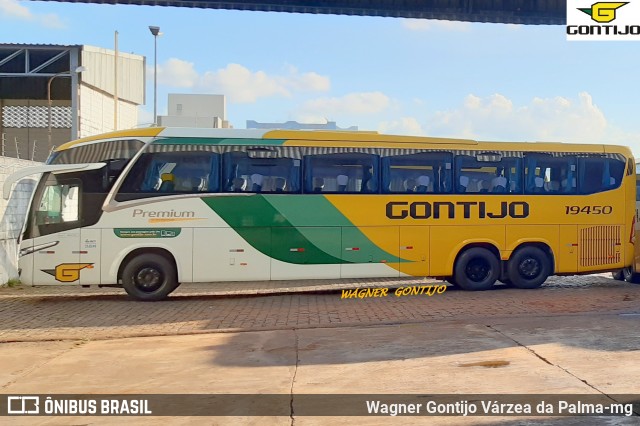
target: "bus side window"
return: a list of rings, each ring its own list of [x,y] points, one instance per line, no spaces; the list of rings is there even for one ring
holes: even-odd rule
[[[555,157],[545,153],[526,153],[525,158],[525,194],[575,194],[577,191],[577,158],[572,155],[559,156]],[[543,182],[542,191],[539,184]]]
[[[151,152],[143,154],[133,166],[116,195],[116,200],[121,201],[158,196],[173,193],[188,193],[215,192],[219,191],[219,154],[210,152],[176,151],[172,152]]]
[[[378,189],[378,156],[371,154],[346,152],[326,154],[308,155],[304,157],[305,165],[304,188],[305,193],[376,193]]]
[[[451,193],[452,174],[453,170],[452,166],[453,160],[452,154],[440,152],[420,152],[412,154],[388,156],[382,158],[382,188],[384,193]]]
[[[223,153],[223,173],[224,191],[231,192],[276,193],[295,193],[300,191],[300,159],[283,156],[283,152],[276,150],[270,150],[263,153],[259,148],[252,151],[245,151],[241,150]]]
[[[605,191],[619,187],[624,173],[625,163],[619,160],[610,158],[605,158],[598,156],[580,157],[578,164],[578,173],[579,179],[578,186],[581,194],[590,194]]]
[[[455,176],[458,183],[457,190],[458,193],[492,193],[496,194],[509,193],[522,193],[521,174],[522,162],[520,157],[512,157],[506,156],[496,153],[479,153],[474,155],[457,155],[455,159]]]

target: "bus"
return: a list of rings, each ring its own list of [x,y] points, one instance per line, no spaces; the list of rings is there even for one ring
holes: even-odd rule
[[[635,241],[635,254],[633,262],[631,266],[615,271],[612,274],[614,279],[622,281],[626,281],[633,284],[640,284],[640,241]],[[636,193],[635,228],[636,234],[640,227],[640,162],[636,162]]]
[[[532,142],[479,142],[474,140],[385,135],[372,132],[154,128],[119,131],[62,144],[51,155],[46,165],[14,174],[4,183],[5,198],[10,194],[12,182],[31,173],[42,173],[32,198],[19,245],[20,280],[27,285],[75,284],[123,287],[129,295],[138,300],[163,300],[181,283],[242,281],[414,277],[438,277],[466,290],[489,290],[499,281],[513,287],[527,289],[540,287],[550,275],[569,275],[620,270],[633,264],[636,172],[631,150],[621,146]]]

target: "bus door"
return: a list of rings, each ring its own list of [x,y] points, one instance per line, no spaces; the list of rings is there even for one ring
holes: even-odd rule
[[[78,179],[69,178],[62,174],[57,175],[49,173],[44,175],[36,191],[29,220],[27,238],[31,239],[32,249],[32,285],[46,285],[72,283],[77,284],[80,264],[80,199],[82,182]]]

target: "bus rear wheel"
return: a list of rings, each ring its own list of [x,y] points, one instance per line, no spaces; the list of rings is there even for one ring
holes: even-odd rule
[[[625,281],[630,282],[628,283],[639,284],[640,282],[640,274],[636,273],[633,272],[632,268],[628,267],[626,267],[622,270],[623,276]]]
[[[622,269],[612,272],[612,277],[614,280],[623,281],[625,280],[624,272],[623,269]]]
[[[143,254],[135,257],[128,262],[123,271],[122,278],[123,286],[129,295],[137,300],[146,301],[155,301],[164,299],[178,287],[177,274],[174,265],[164,257],[157,254]]]
[[[456,262],[454,270],[454,280],[457,285],[465,290],[478,291],[491,289],[494,285],[500,274],[500,264],[496,256],[490,250],[480,247],[474,247],[462,252]]]
[[[532,246],[526,246],[517,250],[510,259],[507,267],[509,279],[514,287],[524,289],[532,289],[540,287],[546,280],[550,274],[551,270],[551,266],[547,254],[539,248]]]

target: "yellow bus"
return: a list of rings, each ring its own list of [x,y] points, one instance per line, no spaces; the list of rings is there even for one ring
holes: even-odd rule
[[[611,271],[630,266],[633,262],[636,170],[628,147],[555,143],[502,143],[467,140],[384,135],[371,132],[350,132],[161,128],[120,131],[70,142],[54,150],[46,166],[16,174],[4,184],[5,196],[10,193],[11,182],[29,173],[42,173],[32,200],[20,243],[20,279],[27,285],[69,284],[122,286],[134,298],[153,301],[165,298],[179,283],[258,280],[286,280],[424,276],[443,278],[466,290],[488,290],[498,281],[520,288],[538,288],[549,276]]]
[[[623,280],[635,284],[640,284],[640,240],[635,240],[635,254],[633,262],[631,266],[613,272],[613,278],[617,280]],[[635,232],[637,233],[640,227],[640,162],[636,162],[636,197],[635,220]]]

